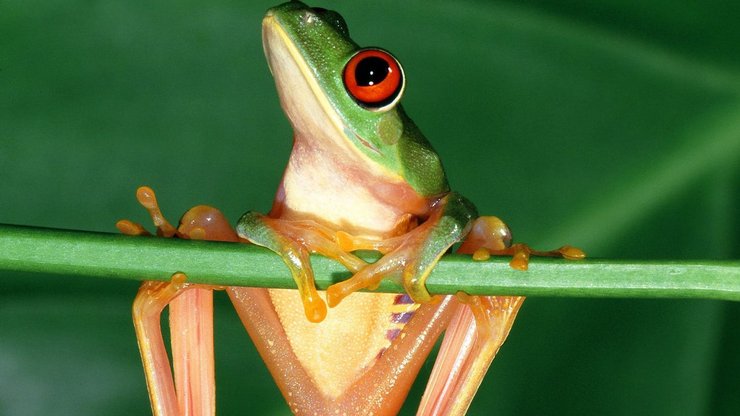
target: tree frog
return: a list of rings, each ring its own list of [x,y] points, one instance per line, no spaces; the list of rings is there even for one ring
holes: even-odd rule
[[[567,246],[553,252],[537,253],[522,245],[510,245],[510,231],[497,217],[479,217],[472,202],[450,189],[439,157],[399,103],[404,92],[406,75],[397,58],[381,48],[360,48],[349,36],[347,25],[339,14],[293,1],[269,9],[262,23],[263,45],[282,106],[294,130],[294,146],[270,213],[247,212],[238,221],[235,234],[218,210],[198,206],[186,214],[177,230],[163,219],[152,190],[141,187],[137,198],[151,213],[160,235],[232,241],[244,240],[268,248],[282,257],[299,290],[226,288],[244,324],[292,410],[295,414],[397,414],[419,369],[442,332],[447,331],[418,414],[464,414],[493,357],[508,334],[523,297],[431,296],[424,283],[438,259],[459,241],[462,253],[513,255],[512,267],[526,269],[529,254],[556,255],[577,259],[583,253]],[[134,315],[155,414],[213,414],[213,387],[213,368],[203,364],[213,354],[207,330],[188,331],[182,328],[202,322],[186,315],[209,307],[209,289],[188,284],[182,274],[169,283],[144,283],[135,303]],[[328,288],[324,299],[314,285],[309,253],[318,253],[341,262],[354,276]],[[171,301],[175,382],[171,375],[159,328],[159,312]],[[358,292],[375,287],[384,278],[399,278],[408,293],[402,295]],[[357,250],[376,250],[384,255],[371,265],[352,253]],[[143,234],[142,227],[123,221],[118,227],[130,234]]]

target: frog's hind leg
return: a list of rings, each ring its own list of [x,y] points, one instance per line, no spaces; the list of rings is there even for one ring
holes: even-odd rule
[[[470,233],[459,249],[460,253],[473,254],[475,260],[485,260],[490,256],[511,256],[510,266],[515,269],[524,271],[528,269],[530,256],[543,257],[560,257],[570,260],[577,260],[585,258],[585,252],[575,247],[565,245],[555,250],[543,251],[535,250],[522,243],[511,244],[511,234],[508,228],[497,216],[484,216],[478,218],[474,223]]]
[[[215,380],[213,360],[213,325],[212,290],[185,283],[186,277],[183,273],[176,273],[169,282],[147,281],[143,283],[135,299],[133,307],[133,319],[146,376],[153,414],[157,416],[211,415],[215,414]],[[171,342],[174,373],[174,379],[163,338],[160,322],[163,309],[169,305]]]
[[[184,275],[175,275],[171,282],[146,281],[142,284],[133,304],[133,319],[142,360],[144,367],[153,414],[157,416],[179,415],[180,413],[174,382],[167,353],[161,332],[160,317],[163,310],[181,291],[184,283]]]
[[[170,282],[144,281],[134,303],[133,312],[136,331],[146,375],[153,411],[156,416],[183,415],[215,415],[215,381],[213,341],[213,296],[211,287],[185,283],[186,275],[179,273],[174,275]],[[137,199],[149,212],[157,228],[157,236],[228,241],[238,241],[238,237],[220,212],[213,208],[205,206],[194,207],[183,216],[177,230],[166,220],[160,210],[154,193],[148,186],[137,189]],[[169,304],[171,342],[174,373],[174,379],[162,337],[160,321],[161,311]],[[117,226],[124,234],[137,235],[150,235],[141,225],[125,220],[117,222]]]
[[[503,297],[474,297],[459,293],[456,298],[466,305],[458,309],[447,329],[418,410],[417,415],[464,415],[498,350],[506,338],[524,298],[515,296]],[[468,254],[483,250],[497,251],[504,250],[510,245],[511,237],[508,228],[497,217],[481,217],[476,220],[458,252]]]
[[[459,294],[458,298],[465,306],[458,308],[447,329],[418,410],[416,415],[465,415],[490,365],[499,349],[506,339],[525,297],[510,296],[494,297],[467,297]]]
[[[459,308],[448,327],[418,411],[417,415],[464,415],[497,352],[506,339],[521,306],[525,298],[520,296],[469,296],[459,292],[457,299],[467,306]],[[570,259],[584,258],[583,252],[567,245],[557,250],[544,252],[533,250],[522,244],[511,245],[511,233],[507,227],[498,217],[479,217],[474,223],[470,232],[458,250],[459,253],[470,254],[477,260],[485,260],[490,255],[512,255],[511,268],[526,270],[530,255],[564,257]]]
[[[213,332],[213,290],[209,288],[204,288],[193,285],[171,301],[169,305],[171,343],[175,384],[181,415],[215,415],[215,374]]]

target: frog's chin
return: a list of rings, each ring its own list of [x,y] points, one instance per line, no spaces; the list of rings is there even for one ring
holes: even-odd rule
[[[365,158],[352,144],[346,135],[350,132],[332,106],[301,53],[275,17],[269,14],[263,20],[262,31],[265,54],[275,81],[281,104],[297,135],[327,149],[333,149],[346,157],[351,154],[360,161]]]

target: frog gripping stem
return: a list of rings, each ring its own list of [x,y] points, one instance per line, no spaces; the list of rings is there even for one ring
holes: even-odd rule
[[[300,244],[274,228],[280,226],[280,220],[275,220],[251,211],[244,214],[239,220],[236,228],[239,235],[253,243],[267,248],[279,255],[289,269],[299,290],[307,319],[312,322],[322,322],[326,316],[327,310],[325,302],[320,298],[316,288],[309,257],[309,251]]]
[[[336,306],[342,299],[359,290],[374,287],[384,278],[400,275],[406,291],[416,303],[428,303],[432,298],[425,286],[425,281],[441,256],[454,244],[462,239],[469,231],[473,220],[477,215],[475,208],[468,200],[458,193],[451,192],[433,203],[430,216],[421,225],[405,234],[392,239],[396,248],[386,254],[378,261],[364,268],[349,279],[330,286],[327,290],[327,299],[330,306]]]

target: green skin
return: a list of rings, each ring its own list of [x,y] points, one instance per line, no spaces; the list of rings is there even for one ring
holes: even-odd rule
[[[382,275],[400,274],[408,293],[418,302],[430,301],[430,297],[424,286],[424,281],[439,258],[455,243],[461,241],[468,232],[477,212],[473,204],[457,193],[451,192],[438,155],[418,128],[396,102],[383,109],[373,111],[358,104],[348,93],[343,80],[343,69],[350,58],[361,48],[349,38],[347,26],[341,16],[331,11],[313,9],[299,2],[295,1],[277,6],[268,11],[268,18],[272,18],[304,63],[307,70],[301,76],[312,79],[335,116],[341,120],[343,127],[341,142],[343,146],[353,148],[374,163],[373,171],[366,174],[402,180],[417,195],[427,201],[425,212],[415,213],[421,222],[432,223],[408,232],[416,235],[410,242],[387,254],[374,265],[389,263],[402,265],[389,272],[384,270]],[[246,212],[238,222],[237,229],[240,236],[278,253],[289,267],[297,282],[307,273],[312,276],[306,253],[314,250],[288,238],[266,223],[264,216],[254,212]],[[277,81],[282,68],[271,67]],[[272,209],[271,217],[280,218],[279,210]],[[290,118],[290,111],[300,111],[300,105],[295,105],[298,110],[285,108]],[[280,202],[282,187],[276,204]]]
[[[290,2],[278,6],[270,10],[301,53],[326,96],[349,130],[356,133],[349,138],[354,141],[353,145],[367,156],[386,168],[402,176],[410,186],[422,196],[439,196],[450,191],[439,157],[425,137],[399,104],[383,112],[369,111],[356,103],[346,91],[342,78],[343,69],[350,57],[360,48],[349,36],[347,26],[343,18],[334,11],[326,11],[309,27],[303,23],[303,12],[311,8],[299,2]],[[357,135],[371,143],[378,152],[373,151],[359,142]]]

